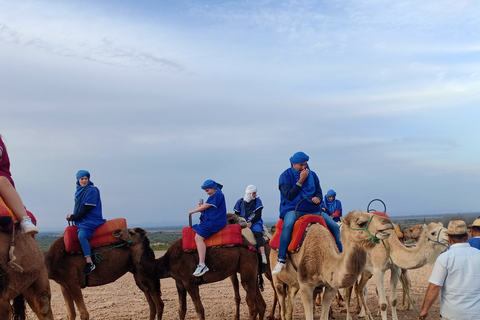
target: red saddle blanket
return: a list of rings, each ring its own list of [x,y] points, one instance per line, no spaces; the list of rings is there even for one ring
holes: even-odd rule
[[[118,242],[118,238],[115,237],[111,234],[117,229],[123,229],[127,228],[126,219],[122,218],[118,218],[114,219],[108,220],[96,229],[93,236],[89,239],[90,247],[95,247],[100,245],[109,243]],[[78,226],[68,226],[63,233],[65,246],[67,252],[83,252],[78,238]]]
[[[314,223],[318,223],[328,229],[324,219],[320,215],[308,214],[300,217],[295,223],[292,233],[292,239],[288,247],[288,251],[293,252],[297,251],[302,245],[305,234],[307,227]],[[278,249],[280,241],[280,237],[283,228],[284,220],[280,218],[276,225],[276,229],[274,234],[270,240],[269,245],[274,249]]]
[[[7,206],[1,196],[0,198],[0,216],[8,216],[12,217],[13,222],[10,225],[3,228],[1,230],[5,231],[10,232],[13,230],[13,224],[14,223],[19,224],[19,222],[15,216],[12,212]],[[30,211],[26,210],[27,214],[35,225],[37,224],[36,218],[34,216]]]
[[[242,236],[241,229],[240,225],[236,224],[228,225],[215,234],[209,238],[205,239],[205,243],[207,247],[230,244],[242,244]],[[195,241],[195,232],[192,227],[188,226],[183,228],[182,233],[182,242],[184,250],[192,250],[197,248]]]

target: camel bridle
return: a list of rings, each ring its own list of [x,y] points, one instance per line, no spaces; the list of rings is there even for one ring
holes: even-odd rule
[[[380,241],[380,239],[373,235],[368,229],[369,226],[374,216],[373,214],[372,214],[365,227],[361,228],[353,228],[349,226],[347,227],[352,230],[363,231],[367,232],[368,235],[370,235],[370,238],[367,240],[379,245]]]

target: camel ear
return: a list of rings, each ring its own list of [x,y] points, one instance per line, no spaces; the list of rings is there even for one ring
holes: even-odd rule
[[[425,224],[423,224],[422,227],[422,231],[424,231],[428,229],[428,226]]]
[[[137,233],[141,236],[139,237],[143,237],[146,236],[148,232],[145,230],[141,228],[138,228],[138,227],[134,229],[136,234]]]

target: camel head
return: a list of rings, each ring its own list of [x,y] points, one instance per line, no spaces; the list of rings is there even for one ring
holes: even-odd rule
[[[439,222],[438,223],[432,222],[425,228],[426,233],[429,243],[432,243],[435,250],[442,252],[446,250],[449,246],[449,242],[447,233],[447,229],[443,225],[443,223]],[[434,263],[434,261],[429,261],[429,263]]]
[[[394,226],[388,218],[363,211],[351,211],[345,218],[341,218],[342,222],[342,227],[341,232],[342,242],[348,242],[353,244],[357,244],[371,248],[381,240],[387,239],[390,234],[389,230],[393,230]]]
[[[228,213],[227,216],[227,224],[236,224],[240,225],[242,229],[243,229],[247,227],[247,222],[245,218],[236,214],[232,213]]]
[[[407,239],[413,239],[417,242],[424,228],[424,225],[420,224],[417,224],[410,228],[407,228],[403,230],[404,238]]]
[[[141,238],[146,236],[148,232],[147,231],[140,228],[134,228],[130,229],[118,229],[116,230],[112,233],[114,237],[118,238],[123,241],[126,242],[137,240]]]

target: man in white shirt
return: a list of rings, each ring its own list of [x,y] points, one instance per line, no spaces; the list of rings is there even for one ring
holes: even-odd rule
[[[451,320],[475,320],[480,318],[480,250],[472,247],[468,242],[467,227],[465,222],[461,220],[454,220],[449,223],[447,232],[449,240],[450,246],[449,250],[441,254],[436,261],[429,281],[430,283],[426,293],[424,303],[420,315],[423,319],[427,318],[429,309],[440,293],[440,313],[441,317]]]

